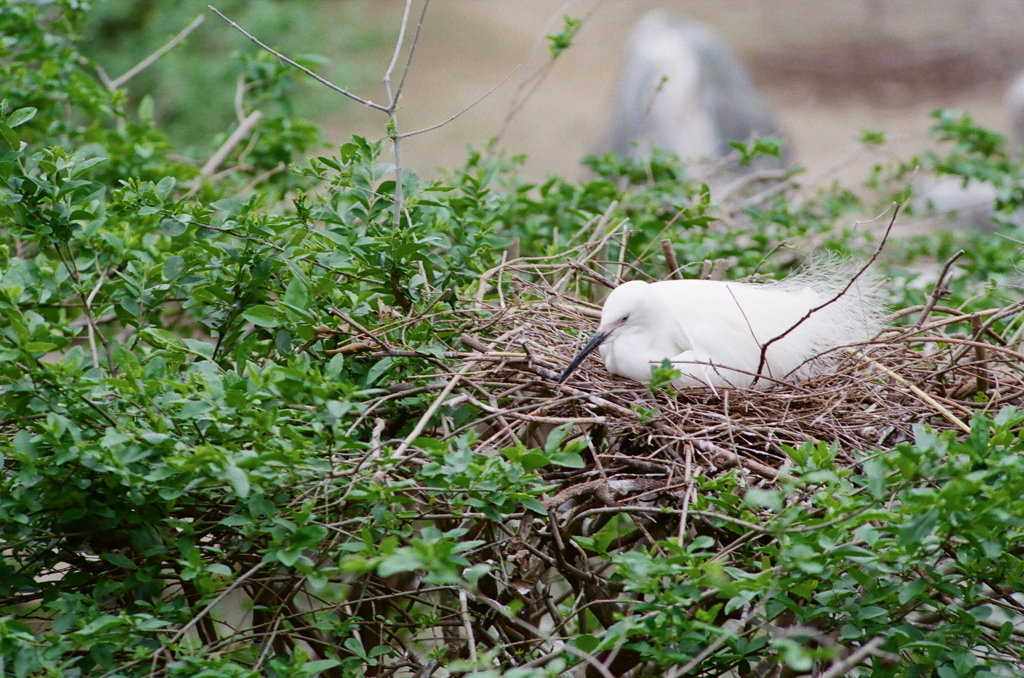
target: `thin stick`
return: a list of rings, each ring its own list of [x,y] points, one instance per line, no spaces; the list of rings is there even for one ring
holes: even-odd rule
[[[985,373],[987,367],[986,362],[986,352],[983,342],[981,341],[984,330],[981,320],[978,316],[971,316],[972,340],[979,343],[974,348],[976,366],[975,368],[976,388],[979,393],[985,393],[989,390],[990,384]]]
[[[244,582],[267,564],[264,562],[260,562],[238,577],[220,593],[220,595],[208,604],[184,626],[176,632],[174,636],[155,653],[154,658],[171,645],[176,643],[192,628],[226,597],[234,591]]]
[[[557,55],[548,60],[536,71],[524,77],[517,89],[509,110],[499,130],[495,136],[495,149],[502,142],[512,121],[547,78],[557,61]],[[575,0],[568,0],[560,9],[557,14],[552,16],[547,25],[552,25],[556,17],[564,17],[569,6],[575,4]],[[589,19],[596,8],[596,6],[579,18],[578,33]],[[534,53],[538,50],[542,42],[538,41],[534,47]]]
[[[846,658],[833,664],[827,672],[821,674],[820,678],[838,678],[847,674],[851,670],[870,656],[876,654],[877,649],[884,643],[885,637],[877,636],[870,640]]]
[[[465,590],[459,590],[460,614],[466,634],[470,662],[475,665],[478,661],[476,649],[476,643],[468,610],[467,597]]]
[[[519,66],[516,66],[500,81],[479,97],[459,111],[447,119],[439,123],[409,132],[406,132],[396,135],[398,139],[403,139],[435,130],[452,122],[473,108],[499,88],[518,70]]]
[[[914,327],[919,330],[926,321],[940,298],[948,294],[949,290],[946,284],[946,278],[953,263],[965,253],[962,248],[946,261],[933,288],[933,290],[926,305]]]
[[[201,175],[208,177],[215,173],[220,165],[227,157],[231,152],[262,118],[264,114],[257,109],[244,118],[236,129],[213,155],[201,169]]]
[[[849,352],[873,366],[877,369],[906,387],[922,400],[932,407],[948,420],[967,434],[971,434],[971,428],[931,396],[889,368],[866,356],[862,353],[854,349],[846,348]]]
[[[663,239],[661,242],[663,253],[664,254],[668,270],[668,279],[681,279],[679,268],[674,252],[672,241],[669,239]]]
[[[684,546],[684,542],[692,485],[692,466],[693,446],[686,442],[685,447],[684,493],[682,512],[680,518],[679,530],[678,532],[677,543],[680,548]]]
[[[445,387],[426,411],[420,418],[414,428],[402,442],[395,452],[395,456],[400,463],[403,459],[403,455],[423,431],[430,420],[465,374],[475,367],[476,363],[471,360],[464,365],[448,382]]]
[[[176,46],[204,22],[206,15],[199,15],[193,21],[174,37],[163,46],[121,76],[107,83],[108,88],[112,90],[117,89],[161,57]]]
[[[389,102],[389,107],[393,107],[396,99],[392,94],[391,85],[391,77],[398,60],[405,38],[405,33],[407,26],[412,4],[412,0],[406,0],[403,16],[400,25],[399,35],[397,39],[391,61],[382,79]]]
[[[850,280],[842,290],[832,298],[821,304],[808,310],[801,319],[779,335],[762,344],[759,362],[755,378],[751,384],[751,389],[755,386],[766,363],[766,356],[768,348],[774,343],[784,338],[810,318],[813,314],[834,303],[846,295],[854,284],[868,269],[877,259],[885,245],[891,232],[900,209],[900,205],[896,204],[893,215],[879,244],[872,256]]]
[[[381,105],[360,97],[332,83],[313,71],[299,64],[273,49],[248,32],[211,5],[209,9],[254,43],[284,62],[308,75],[330,89],[366,106],[386,113],[390,112],[388,107]]]
[[[403,200],[403,168],[401,146],[400,142],[401,138],[397,130],[397,105],[401,95],[402,86],[404,82],[404,75],[398,87],[393,94],[391,86],[391,77],[398,60],[404,41],[413,0],[406,0],[400,27],[399,35],[392,58],[383,78],[383,82],[388,99],[388,136],[391,140],[395,161],[395,183],[392,214],[392,227],[397,230],[400,226]],[[412,57],[429,0],[425,0],[417,31],[406,61],[405,72],[407,73]]]
[[[424,0],[424,2],[406,61],[400,81],[396,90],[394,105],[396,105],[404,88],[405,82],[410,69],[414,53],[416,49],[430,0]],[[409,1],[411,6],[411,0]]]

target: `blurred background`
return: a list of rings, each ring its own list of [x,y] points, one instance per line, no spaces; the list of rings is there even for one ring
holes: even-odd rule
[[[791,142],[791,158],[814,174],[839,165],[837,177],[861,182],[877,157],[850,159],[864,128],[887,133],[886,152],[902,158],[928,146],[929,112],[941,108],[965,109],[981,124],[1009,134],[1011,125],[1002,98],[1013,77],[1024,68],[1024,0],[634,0],[431,0],[399,113],[400,129],[407,131],[443,122],[495,86],[493,94],[449,125],[406,141],[406,163],[424,174],[463,163],[468,145],[478,147],[495,136],[506,153],[527,154],[526,174],[535,181],[552,172],[575,179],[586,175],[579,158],[608,147],[616,82],[628,28],[645,12],[658,7],[708,23],[737,51]],[[376,102],[385,100],[380,79],[389,63],[404,0],[231,0],[215,5],[257,36],[289,55],[319,54],[325,60],[310,64],[332,81]],[[133,97],[152,92],[160,116],[183,144],[199,144],[211,131],[225,130],[234,118],[232,104],[238,60],[257,50],[212,13],[186,44],[130,83]],[[111,75],[119,74],[162,44],[206,8],[206,0],[106,0],[104,16],[89,28],[94,56]],[[385,116],[363,108],[297,75],[297,112],[320,122],[332,143],[343,143],[352,134],[381,137]],[[571,46],[552,63],[547,35],[562,31],[566,15],[583,20]]]

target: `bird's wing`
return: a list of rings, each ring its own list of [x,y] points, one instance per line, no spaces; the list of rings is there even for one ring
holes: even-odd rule
[[[798,291],[766,285],[724,284],[719,283],[693,287],[683,301],[678,296],[674,302],[674,321],[679,325],[679,334],[686,337],[687,345],[679,345],[679,351],[692,350],[717,366],[731,367],[750,373],[756,372],[759,365],[762,345],[784,333],[799,322],[806,312],[818,302],[818,296],[810,289]],[[773,343],[768,350],[768,375],[781,378],[804,359],[799,340],[800,333],[796,331]]]

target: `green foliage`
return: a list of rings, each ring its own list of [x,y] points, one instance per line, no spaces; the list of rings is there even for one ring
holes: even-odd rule
[[[295,115],[311,119],[338,108],[334,95],[317,86],[306,76],[290,70],[231,29],[207,9],[210,4],[275,48],[350,90],[358,91],[374,83],[379,76],[368,69],[388,47],[394,11],[363,0],[335,3],[300,0],[285,3],[268,0],[225,0],[214,4],[204,0],[94,0],[82,23],[84,53],[102,67],[111,78],[119,77],[165,44],[198,16],[205,15],[207,20],[185,40],[187,47],[173,50],[126,83],[127,93],[136,102],[154,94],[150,104],[155,122],[180,147],[198,146],[203,154],[211,152],[225,138],[221,134],[234,120],[237,77],[242,74],[247,96],[268,115],[295,122]],[[328,62],[310,53],[311,45],[317,50],[330,50]]]
[[[572,46],[572,42],[580,28],[581,24],[581,19],[567,15],[563,17],[563,28],[559,33],[555,33],[545,36],[548,41],[552,59],[555,59],[565,50]]]
[[[640,653],[663,668],[693,659],[712,642],[722,647],[702,667],[714,674],[737,668],[748,670],[761,656],[776,655],[794,671],[809,671],[815,664],[832,662],[840,648],[830,638],[857,645],[881,638],[880,651],[905,660],[895,664],[879,656],[863,676],[944,675],[953,667],[959,675],[996,675],[970,649],[986,643],[996,656],[1020,658],[1012,621],[1002,614],[998,591],[1021,571],[1018,544],[1024,529],[1024,505],[1015,492],[1024,470],[1019,424],[1024,418],[1021,411],[1006,409],[993,418],[976,415],[970,438],[958,441],[951,431],[940,435],[919,427],[916,442],[873,454],[855,474],[835,466],[827,446],[810,444],[793,451],[793,464],[776,492],[743,490],[730,478],[703,481],[692,515],[706,516],[710,532],[687,542],[664,541],[648,552],[626,552],[615,558],[624,587],[642,595],[625,619],[625,632]],[[737,632],[736,620],[764,614],[791,618],[799,631],[775,637],[768,633]],[[758,533],[772,539],[750,539]]]
[[[405,170],[400,228],[392,226],[396,179],[379,143],[357,137],[297,168],[294,163],[316,143],[316,129],[287,106],[292,75],[262,55],[242,58],[246,109],[280,103],[244,159],[236,149],[222,174],[206,174],[174,151],[157,97],[132,103],[123,90],[106,88],[78,42],[122,6],[110,4],[93,14],[83,2],[5,4],[0,0],[0,531],[0,667],[19,676],[365,676],[427,658],[467,675],[555,676],[606,651],[633,653],[649,676],[696,660],[708,676],[776,659],[800,672],[829,664],[844,646],[881,643],[859,675],[995,675],[1020,669],[1019,611],[1024,468],[1021,410],[975,416],[970,437],[919,427],[915,443],[867,452],[854,469],[837,465],[830,440],[796,447],[778,484],[755,487],[733,472],[697,477],[688,532],[632,548],[644,523],[606,496],[590,531],[566,540],[556,559],[582,553],[591,570],[615,573],[611,591],[532,579],[517,567],[530,553],[529,530],[560,536],[553,499],[573,471],[606,477],[593,458],[606,442],[563,420],[541,420],[531,440],[492,448],[479,444],[481,431],[506,425],[474,386],[439,404],[458,383],[453,359],[466,330],[500,320],[466,300],[493,294],[481,281],[517,241],[523,255],[565,263],[581,248],[608,246],[607,259],[655,276],[666,273],[660,242],[667,239],[688,275],[709,259],[723,261],[732,278],[764,271],[780,276],[801,262],[796,247],[810,237],[839,252],[862,251],[873,242],[842,230],[863,207],[857,194],[839,188],[797,200],[783,192],[730,213],[672,157],[658,153],[645,160],[591,157],[592,180],[525,184],[517,160],[472,153],[464,166],[434,181]],[[966,119],[942,115],[936,130],[949,153],[930,157],[934,168],[994,182],[1006,215],[1021,205],[1019,165],[995,137]],[[993,301],[1017,269],[1013,249],[975,235],[965,275],[951,286],[957,303]],[[500,617],[536,642],[477,635],[478,661],[458,655],[465,621]],[[947,234],[902,244],[889,264],[940,256],[966,242]],[[572,623],[550,631],[529,626],[552,609]],[[903,189],[899,169],[873,183],[879,194]],[[533,610],[524,591],[542,591],[551,609]],[[498,281],[508,299],[529,293],[518,282]],[[925,293],[907,285],[897,302],[912,303]],[[659,384],[673,378],[668,365],[654,370]],[[656,422],[662,412],[646,409],[642,423]]]

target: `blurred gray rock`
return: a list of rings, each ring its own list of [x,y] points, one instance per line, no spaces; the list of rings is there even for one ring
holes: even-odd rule
[[[648,153],[656,146],[671,151],[686,160],[719,160],[735,153],[729,141],[749,142],[757,136],[784,136],[775,122],[769,106],[754,86],[748,74],[733,50],[708,26],[691,20],[673,17],[663,11],[652,11],[635,23],[628,37],[618,86],[611,147],[619,155],[625,157]],[[758,168],[776,168],[784,166],[785,158],[761,157],[755,163]]]

